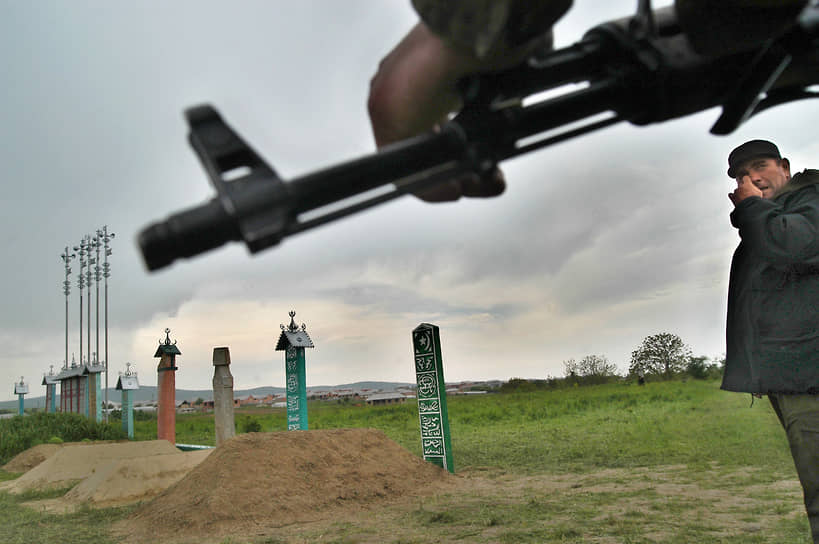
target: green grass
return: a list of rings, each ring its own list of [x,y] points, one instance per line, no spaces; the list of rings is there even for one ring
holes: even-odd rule
[[[641,387],[617,384],[553,392],[492,396],[470,407],[475,397],[453,399],[450,412],[456,466],[492,464],[518,473],[567,472],[646,466],[654,464],[685,464],[697,467],[709,462],[731,467],[749,465],[777,469],[791,462],[778,421],[765,400],[749,409],[750,397],[719,392],[714,382],[670,382]]]
[[[472,396],[453,396],[448,399],[455,467],[501,466],[505,471],[521,474],[572,472],[666,464],[686,464],[696,468],[713,461],[727,467],[754,466],[777,470],[790,464],[790,455],[777,419],[766,400],[758,401],[750,408],[750,396],[720,392],[717,382],[688,381],[655,383],[643,387],[625,384],[613,384],[537,392]],[[354,428],[377,428],[415,454],[421,456],[417,410],[414,402],[385,406],[352,406],[316,401],[309,404],[309,429]],[[177,417],[177,443],[214,444],[213,414],[190,414]],[[280,431],[287,427],[284,409],[273,410],[248,408],[236,413],[237,433],[251,419],[258,422],[263,432]],[[137,422],[138,439],[153,439],[156,435],[156,420]]]
[[[21,501],[53,497],[50,493],[20,497],[10,495],[5,492],[0,493],[0,540],[5,544],[59,543],[64,544],[117,544],[109,535],[110,523],[127,515],[133,509],[127,508],[94,510],[85,508],[75,513],[59,515],[46,513],[21,505]]]
[[[420,502],[415,508],[383,511],[391,530],[365,523],[340,522],[315,528],[291,528],[290,532],[248,540],[234,537],[224,543],[333,542],[383,541],[390,542],[427,542],[432,531],[443,542],[710,542],[809,543],[809,532],[798,490],[768,484],[796,479],[785,436],[767,400],[758,401],[750,408],[750,396],[719,391],[717,382],[692,381],[652,383],[645,386],[614,384],[534,392],[450,397],[448,403],[456,474],[497,482],[497,490],[444,493]],[[127,515],[127,509],[54,516],[23,509],[19,498],[0,492],[0,542],[44,542],[65,528],[83,524],[83,535],[65,542],[111,542],[103,536],[110,523]],[[377,428],[413,453],[421,455],[416,403],[375,407],[315,401],[309,404],[310,429]],[[213,414],[186,414],[177,417],[177,442],[213,445]],[[249,408],[236,412],[236,431],[257,427],[266,432],[286,429],[285,410]],[[137,420],[136,436],[141,439],[156,438],[156,420]]]

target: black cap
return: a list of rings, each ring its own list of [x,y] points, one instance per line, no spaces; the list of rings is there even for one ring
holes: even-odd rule
[[[729,168],[727,172],[729,177],[735,178],[736,168],[745,162],[752,159],[762,157],[769,157],[781,160],[781,155],[776,145],[769,141],[763,140],[751,140],[737,147],[730,153],[728,158]]]

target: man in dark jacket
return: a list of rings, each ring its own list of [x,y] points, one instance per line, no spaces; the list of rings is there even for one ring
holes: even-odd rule
[[[728,195],[735,206],[730,222],[738,229],[741,240],[732,260],[728,304],[726,366],[722,389],[759,395],[767,394],[786,432],[802,487],[814,542],[819,544],[819,170],[806,170],[791,177],[789,161],[781,156],[776,144],[763,140],[751,140],[734,149],[729,156],[728,175],[736,180],[738,188]]]

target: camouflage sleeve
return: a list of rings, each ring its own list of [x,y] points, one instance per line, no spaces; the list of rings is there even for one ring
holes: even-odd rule
[[[540,38],[548,32],[553,24],[567,11],[572,4],[570,0],[412,0],[413,7],[427,26],[434,32],[458,48],[470,51],[478,58],[486,58],[523,46]]]

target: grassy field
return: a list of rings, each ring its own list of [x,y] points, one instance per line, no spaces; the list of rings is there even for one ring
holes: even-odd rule
[[[287,528],[279,534],[254,540],[228,539],[224,544],[298,542],[563,542],[636,543],[664,542],[775,543],[810,543],[810,537],[799,488],[785,438],[767,399],[750,406],[750,396],[720,392],[717,382],[686,381],[637,385],[615,384],[539,392],[452,397],[448,401],[456,473],[465,481],[456,492],[441,494],[427,500],[392,504],[350,519]],[[66,544],[114,542],[105,535],[110,522],[127,516],[130,509],[84,510],[68,515],[48,515],[19,506],[22,499],[0,492],[0,542],[50,542],[57,533]],[[417,411],[414,403],[380,407],[358,406],[316,402],[309,406],[310,429],[365,427],[381,429],[392,439],[420,457]],[[177,439],[180,443],[213,444],[213,415],[182,415],[177,418]],[[246,409],[236,414],[237,431],[259,425],[262,431],[285,430],[285,414],[282,410]],[[138,421],[137,438],[155,438],[155,421]]]

